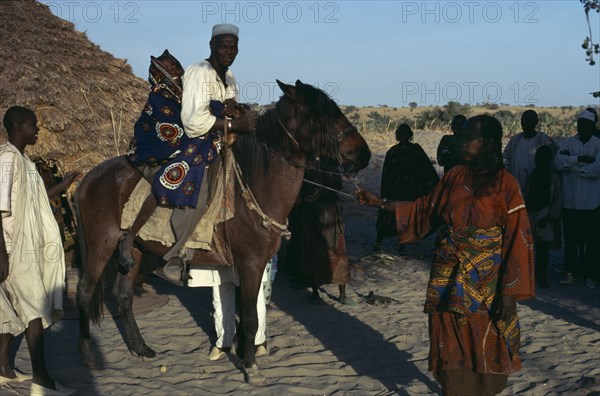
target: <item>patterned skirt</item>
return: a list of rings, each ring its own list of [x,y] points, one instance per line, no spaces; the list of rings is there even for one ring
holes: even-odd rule
[[[452,230],[442,230],[439,235],[428,288],[425,310],[429,315],[430,348],[429,367],[448,394],[465,394],[492,395],[500,392],[506,383],[505,377],[522,367],[518,355],[520,335],[517,316],[507,323],[493,320],[490,313],[497,293],[498,273],[501,267],[500,255],[502,240],[501,230],[497,227],[484,230],[471,227]]]

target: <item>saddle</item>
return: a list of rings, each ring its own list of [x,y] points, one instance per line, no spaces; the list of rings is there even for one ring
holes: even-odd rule
[[[232,161],[217,161],[206,168],[207,174],[205,182],[209,184],[208,202],[205,212],[188,240],[185,244],[185,248],[212,251],[214,247],[222,260],[223,264],[229,265],[232,263],[231,254],[224,240],[214,233],[217,225],[234,217],[234,204],[235,178]],[[170,247],[176,242],[175,237],[172,231],[170,220],[173,209],[159,205],[151,217],[136,235],[143,240],[158,242],[165,246]],[[141,178],[131,194],[123,209],[120,227],[125,230],[131,227],[146,198],[151,192],[151,185],[145,178]],[[223,150],[222,155],[230,154]]]

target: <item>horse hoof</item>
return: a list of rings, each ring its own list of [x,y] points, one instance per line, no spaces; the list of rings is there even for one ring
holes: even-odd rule
[[[87,368],[93,370],[97,369],[97,366],[95,361],[88,358],[82,357],[81,360],[82,367],[83,366]]]
[[[137,349],[133,352],[139,356],[147,358],[153,358],[156,356],[156,352],[152,349],[146,345],[145,344],[140,347],[142,348],[135,348]]]
[[[97,367],[95,360],[94,355],[92,351],[91,346],[88,340],[84,341],[80,341],[81,360],[81,364],[86,367],[92,369],[96,369]]]
[[[263,387],[267,385],[267,381],[265,376],[261,373],[257,365],[253,365],[252,367],[246,369],[247,381],[250,385],[259,387]]]

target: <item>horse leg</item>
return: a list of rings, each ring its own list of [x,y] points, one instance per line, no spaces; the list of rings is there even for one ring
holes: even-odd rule
[[[116,299],[121,315],[122,322],[125,330],[125,341],[129,351],[140,356],[153,358],[157,354],[146,345],[140,332],[132,310],[133,296],[133,284],[140,270],[141,265],[142,253],[139,249],[134,249],[133,253],[134,259],[134,265],[132,270],[126,276],[119,272],[113,288],[113,293]]]
[[[78,283],[77,292],[77,302],[79,314],[79,345],[82,356],[81,359],[84,366],[91,368],[96,368],[95,361],[91,347],[90,340],[90,333],[89,324],[90,318],[88,313],[90,304],[92,299],[93,292],[97,284],[97,279],[91,284],[85,271]]]
[[[79,344],[82,355],[82,365],[93,369],[96,368],[96,363],[90,340],[90,319],[96,323],[100,321],[102,314],[103,286],[100,280],[103,272],[110,258],[110,253],[103,256],[85,253],[85,258],[82,275],[78,283],[77,290],[77,302],[79,313]]]
[[[155,195],[151,193],[144,202],[131,227],[127,232],[124,239],[120,242],[119,249],[119,264],[128,272],[134,267],[133,246],[134,238],[143,226],[151,217],[158,205]]]
[[[254,386],[266,386],[266,379],[260,370],[256,362],[255,351],[255,339],[258,328],[258,318],[257,309],[258,293],[261,281],[262,272],[258,274],[254,273],[249,273],[242,277],[240,282],[241,304],[241,321],[244,332],[244,342],[243,353],[244,365],[246,372],[247,382]]]

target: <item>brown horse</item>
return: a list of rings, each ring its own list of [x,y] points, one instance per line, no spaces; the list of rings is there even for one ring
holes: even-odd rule
[[[284,224],[300,191],[306,161],[320,157],[337,159],[345,172],[354,173],[368,165],[371,154],[365,141],[336,105],[323,91],[297,81],[294,87],[277,81],[284,94],[274,107],[258,119],[256,133],[242,135],[231,148],[241,168],[244,181],[253,193],[258,204],[266,215],[280,224]],[[99,321],[101,317],[101,298],[102,288],[99,281],[124,232],[120,227],[122,209],[141,176],[122,156],[105,161],[91,170],[80,184],[76,197],[80,243],[82,251],[83,269],[77,292],[77,298],[80,316],[80,344],[84,363],[93,366],[95,362],[90,343],[89,320]],[[254,339],[258,324],[256,308],[259,287],[266,262],[277,252],[282,235],[272,228],[265,227],[259,215],[248,207],[240,195],[240,185],[236,182],[235,217],[217,226],[216,233],[225,236],[234,258],[233,263],[239,273],[241,297],[241,325],[243,332],[243,355],[246,378],[249,383],[263,386],[267,381],[259,371],[255,358]],[[132,353],[148,357],[154,356],[155,352],[145,344],[132,312],[132,283],[140,269],[141,252],[135,249],[136,264],[127,276],[118,273],[114,291],[123,321],[127,346]],[[220,261],[214,252],[196,250],[190,264],[200,264]],[[169,249],[157,243],[136,240],[136,246],[161,256]]]

